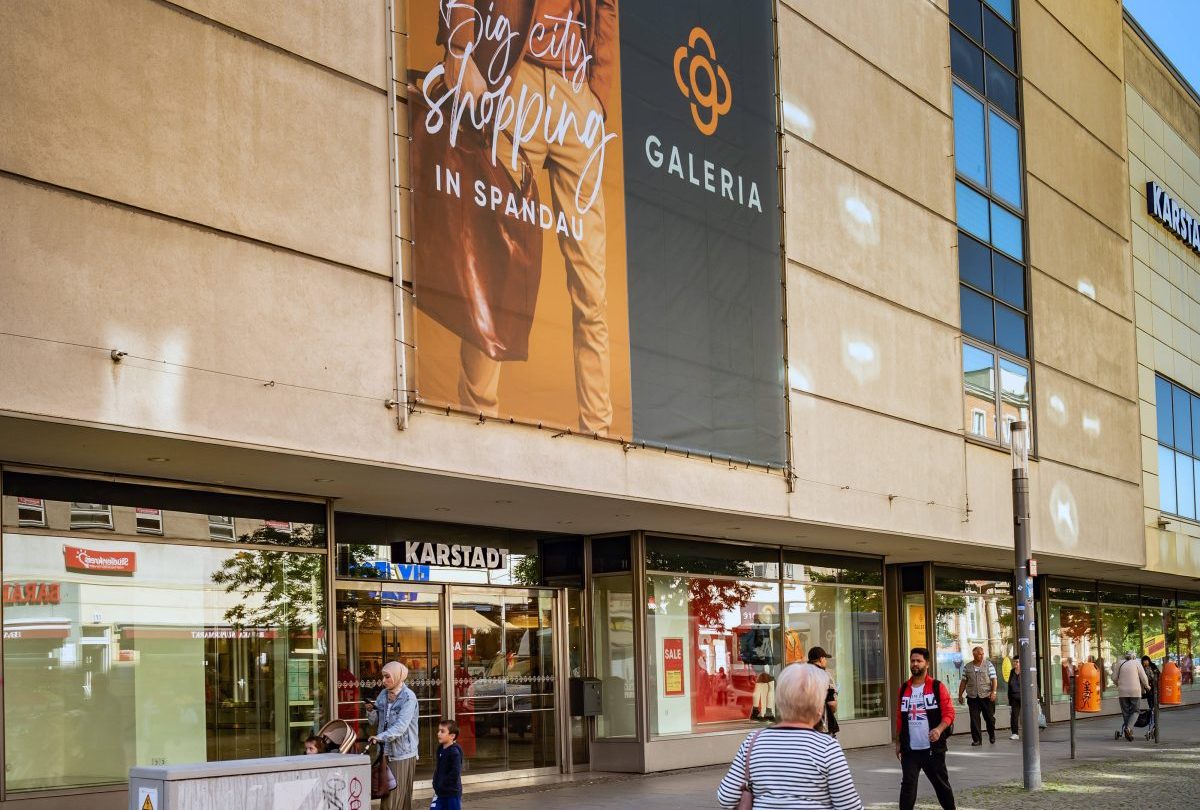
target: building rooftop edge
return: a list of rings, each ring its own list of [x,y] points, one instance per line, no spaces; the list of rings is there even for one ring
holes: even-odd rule
[[[1170,73],[1188,94],[1194,103],[1200,106],[1200,95],[1149,35],[1142,27],[1128,9],[1122,3],[1122,9],[1125,22],[1134,30],[1155,56],[1167,69]]]

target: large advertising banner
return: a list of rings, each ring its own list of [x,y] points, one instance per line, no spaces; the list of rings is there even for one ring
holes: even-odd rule
[[[625,0],[409,0],[408,41],[418,399],[457,410],[779,466],[786,461],[781,266],[771,0]]]

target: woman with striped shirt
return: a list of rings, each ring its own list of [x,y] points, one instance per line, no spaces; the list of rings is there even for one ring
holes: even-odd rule
[[[819,808],[834,810],[859,810],[863,807],[843,753],[836,739],[815,729],[823,715],[829,679],[825,672],[812,664],[793,664],[784,668],[776,682],[776,701],[780,723],[752,734],[743,742],[717,792],[718,803],[729,810],[737,807],[747,780],[746,760],[749,755],[749,785],[754,798],[753,810],[808,810]]]

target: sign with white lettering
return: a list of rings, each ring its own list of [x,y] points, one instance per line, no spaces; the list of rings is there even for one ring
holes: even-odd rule
[[[101,551],[65,545],[63,551],[66,570],[90,573],[104,573],[133,574],[136,570],[136,553],[132,551]]]
[[[403,566],[434,566],[446,568],[462,568],[486,570],[502,570],[508,567],[508,549],[502,549],[461,544],[451,544],[416,541],[404,541],[391,544],[393,562]]]
[[[1178,238],[1193,251],[1200,255],[1200,219],[1188,211],[1159,185],[1150,180],[1147,184],[1147,210],[1149,215],[1164,225]]]
[[[775,76],[774,3],[764,0],[617,3],[613,0],[426,0],[407,3],[411,193],[416,324],[423,341],[416,360],[423,401],[485,417],[514,418],[543,426],[776,465],[786,462],[778,102]]]

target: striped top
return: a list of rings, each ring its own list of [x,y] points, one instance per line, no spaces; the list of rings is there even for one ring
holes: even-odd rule
[[[841,748],[835,738],[812,729],[771,727],[763,730],[755,742],[750,765],[750,772],[754,796],[754,810],[812,810],[818,808],[833,810],[859,810],[863,807]],[[741,745],[728,772],[718,786],[717,799],[722,808],[737,808],[744,777],[744,762],[749,737]]]

